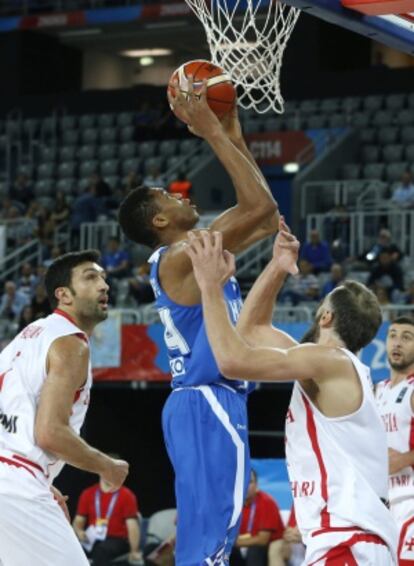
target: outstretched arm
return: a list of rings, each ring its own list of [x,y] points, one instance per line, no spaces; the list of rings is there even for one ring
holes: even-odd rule
[[[217,232],[211,235],[204,230],[198,238],[189,233],[190,244],[186,250],[192,261],[196,278],[201,290],[204,319],[210,344],[221,372],[229,378],[244,379],[251,381],[291,381],[295,379],[312,380],[323,376],[326,371],[334,371],[335,365],[342,356],[340,352],[332,354],[326,359],[327,348],[312,344],[296,346],[287,350],[275,348],[249,346],[231,324],[224,300],[220,281],[231,275],[234,268],[234,257],[230,254],[222,251],[222,241],[221,234]]]
[[[282,217],[280,225],[281,230],[275,240],[272,259],[258,278],[249,292],[244,304],[236,327],[241,336],[252,346],[265,346],[285,349],[297,345],[296,341],[284,332],[272,326],[273,307],[288,274],[297,274],[297,268],[296,264],[299,248],[299,242],[290,232]]]

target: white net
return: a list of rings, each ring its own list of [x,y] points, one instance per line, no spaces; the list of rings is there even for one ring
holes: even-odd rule
[[[213,62],[226,70],[238,88],[238,104],[246,109],[253,109],[260,113],[272,110],[278,113],[284,113],[284,102],[280,87],[280,73],[284,51],[299,14],[299,10],[285,5],[281,0],[185,0],[202,23],[205,30]]]

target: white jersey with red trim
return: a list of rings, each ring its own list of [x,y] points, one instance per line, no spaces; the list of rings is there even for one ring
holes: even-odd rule
[[[321,532],[355,528],[376,534],[395,552],[397,536],[395,524],[386,505],[388,494],[388,466],[386,436],[375,402],[369,368],[362,364],[349,350],[342,349],[350,357],[360,380],[363,391],[363,399],[360,407],[355,413],[337,418],[328,418],[317,409],[298,382],[295,383],[286,421],[286,453],[297,522],[305,544],[311,543],[310,538]]]
[[[390,380],[379,383],[376,388],[376,399],[378,408],[384,424],[387,436],[388,447],[400,452],[405,452],[414,450],[414,415],[412,410],[411,401],[414,391],[414,377],[412,374],[398,384],[392,385]],[[389,480],[389,496],[391,503],[408,497],[414,498],[414,471],[412,467],[407,467],[394,474],[390,475]]]
[[[41,390],[47,374],[47,357],[50,346],[58,338],[69,335],[77,335],[88,342],[86,334],[78,328],[68,315],[62,311],[56,310],[53,314],[32,323],[22,330],[0,354],[0,457],[7,456],[24,464],[26,460],[41,468],[50,484],[64,466],[64,461],[58,460],[37,446],[34,437],[34,426],[37,407]],[[76,393],[69,422],[72,429],[78,434],[84,421],[89,402],[89,395],[92,382],[91,364],[89,364],[88,376],[85,385]]]

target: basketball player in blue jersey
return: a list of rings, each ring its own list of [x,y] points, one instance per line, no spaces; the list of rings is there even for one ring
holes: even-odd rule
[[[195,206],[179,195],[172,195],[157,187],[139,187],[129,193],[119,208],[119,222],[126,236],[132,241],[152,247],[155,251],[151,257],[151,280],[160,317],[165,328],[164,338],[168,348],[173,390],[163,410],[163,429],[166,446],[176,474],[177,525],[176,566],[225,566],[238,531],[244,496],[250,474],[246,408],[247,386],[243,381],[228,381],[220,373],[209,345],[203,320],[200,291],[193,274],[192,264],[185,250],[188,230],[193,230],[199,218]],[[184,116],[192,132],[206,140],[231,177],[236,191],[237,204],[219,216],[212,224],[211,229],[221,232],[227,249],[238,252],[277,231],[279,220],[278,209],[266,183],[244,141],[236,111],[220,122],[207,105],[205,84],[199,97],[193,96],[190,79],[190,95],[187,100],[180,94],[169,102]],[[226,304],[234,324],[241,308],[241,296],[235,277],[223,283]]]

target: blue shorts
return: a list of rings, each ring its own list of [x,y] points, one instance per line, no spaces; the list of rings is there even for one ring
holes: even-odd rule
[[[167,450],[175,471],[175,486],[177,506],[176,566],[219,566],[227,564],[229,553],[238,534],[244,498],[249,481],[250,467],[248,440],[246,398],[229,387],[217,385],[180,388],[172,392],[163,408],[163,430]]]

